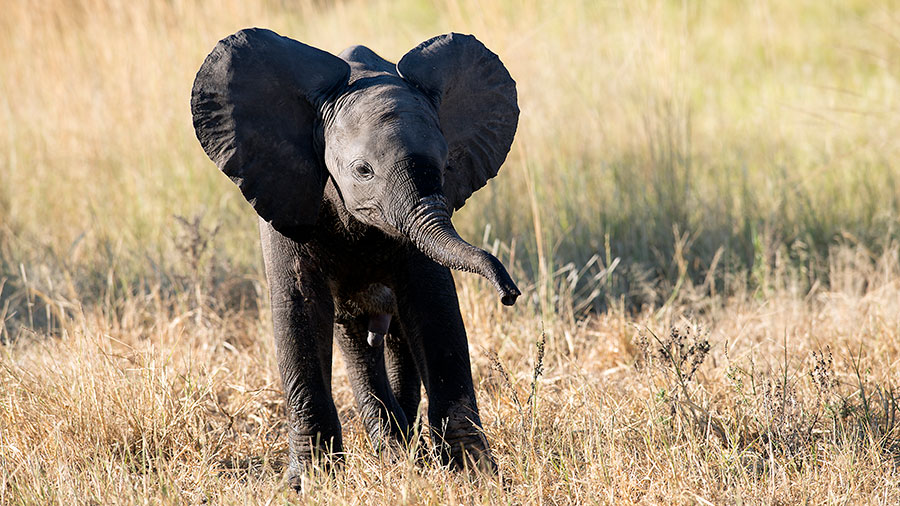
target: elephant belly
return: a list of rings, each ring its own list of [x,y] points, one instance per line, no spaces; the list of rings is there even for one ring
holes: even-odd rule
[[[372,283],[359,290],[349,293],[339,293],[335,300],[335,320],[341,322],[364,316],[373,316],[383,314],[396,314],[396,299],[393,291],[385,285],[378,283]]]

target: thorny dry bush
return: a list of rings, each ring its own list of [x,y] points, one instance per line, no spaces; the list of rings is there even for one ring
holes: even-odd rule
[[[700,435],[742,455],[742,459],[762,472],[769,465],[790,466],[821,465],[824,446],[828,445],[853,450],[864,448],[876,449],[896,465],[900,463],[900,394],[895,383],[879,383],[867,378],[859,355],[849,354],[850,381],[843,383],[836,379],[833,356],[829,346],[812,350],[800,367],[790,367],[787,341],[783,346],[783,362],[774,370],[757,370],[752,357],[746,365],[729,360],[726,342],[722,344],[727,366],[722,370],[731,388],[731,399],[711,397],[697,374],[712,349],[707,334],[697,322],[685,321],[674,326],[661,338],[648,328],[642,330],[636,341],[641,352],[634,364],[656,394],[656,403],[669,409],[660,421],[677,437],[684,437],[686,432]]]

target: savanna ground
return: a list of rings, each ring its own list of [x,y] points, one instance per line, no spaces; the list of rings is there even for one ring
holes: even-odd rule
[[[900,500],[900,103],[900,5],[893,1],[695,2],[648,1],[318,1],[130,2],[111,0],[0,1],[0,490],[0,504],[269,504],[302,501],[343,504],[796,504],[897,504]],[[338,356],[334,396],[345,427],[346,465],[335,474],[314,474],[306,495],[298,498],[280,482],[286,452],[284,419],[253,212],[202,152],[192,133],[188,100],[193,74],[218,38],[255,24],[334,52],[362,42],[394,61],[421,40],[450,30],[474,33],[501,57],[518,83],[522,115],[515,145],[502,171],[454,220],[465,237],[495,251],[512,270],[525,294],[513,309],[501,307],[489,287],[472,275],[456,275],[482,415],[500,469],[496,477],[452,473],[429,461],[384,461],[370,450]]]

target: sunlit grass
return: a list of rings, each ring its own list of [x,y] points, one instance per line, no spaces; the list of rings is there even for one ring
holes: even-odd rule
[[[853,276],[867,286],[849,285],[804,300],[783,289],[760,302],[744,295],[697,315],[686,317],[705,304],[669,305],[655,312],[628,315],[616,309],[580,322],[545,321],[504,310],[467,278],[460,288],[482,418],[500,470],[496,477],[447,472],[431,461],[379,458],[366,438],[340,358],[335,362],[334,395],[344,427],[346,462],[335,474],[313,474],[304,499],[319,504],[438,504],[745,503],[896,503],[900,496],[897,460],[900,450],[900,398],[895,371],[900,350],[897,253],[875,261],[848,252],[831,266],[837,278]],[[211,290],[199,306],[192,295],[164,300],[159,293],[124,297],[112,313],[99,309],[71,314],[57,322],[58,337],[24,335],[3,347],[0,368],[0,500],[3,504],[158,503],[250,504],[291,501],[295,494],[280,481],[286,452],[283,406],[267,312],[215,309],[228,292]]]
[[[202,210],[223,224],[224,248],[247,269],[258,269],[253,216],[235,188],[215,170],[192,136],[187,99],[194,72],[216,40],[244,26],[262,25],[333,52],[362,41],[392,60],[434,33],[454,30],[474,33],[502,57],[518,84],[522,116],[515,144],[500,177],[472,199],[455,221],[468,237],[480,237],[487,223],[500,241],[515,244],[518,258],[530,279],[546,270],[604,253],[607,235],[612,256],[623,260],[613,295],[627,294],[640,277],[626,270],[647,270],[651,280],[675,283],[674,271],[666,266],[674,251],[673,225],[690,237],[689,274],[703,277],[719,248],[725,248],[721,266],[749,272],[781,250],[795,263],[826,256],[828,246],[844,240],[880,249],[896,234],[898,130],[898,21],[887,5],[862,3],[778,2],[741,5],[730,2],[570,2],[564,7],[542,2],[407,2],[337,3],[333,5],[225,2],[211,9],[192,2],[151,3],[134,6],[105,1],[66,3],[45,2],[5,4],[0,41],[0,105],[7,131],[0,136],[2,185],[0,203],[6,240],[28,257],[45,250],[97,270],[98,250],[115,250],[121,276],[146,274],[145,254],[162,263],[172,248],[168,236],[174,214],[192,215]]]
[[[293,498],[280,484],[285,428],[261,272],[255,216],[232,183],[215,169],[193,137],[188,101],[194,73],[217,40],[245,26],[264,26],[331,52],[362,42],[394,62],[420,41],[447,30],[473,33],[500,56],[517,82],[522,114],[513,150],[499,175],[453,219],[465,238],[493,250],[509,265],[525,295],[513,310],[502,308],[479,278],[457,275],[483,418],[501,470],[496,478],[451,474],[431,463],[382,462],[366,442],[339,359],[334,388],[350,454],[343,472],[312,477],[309,500],[336,503],[746,503],[853,502],[895,504],[898,500],[896,401],[900,330],[898,292],[900,109],[900,20],[893,2],[456,1],[242,2],[0,1],[0,391],[0,503],[282,503]],[[690,382],[647,341],[672,339],[671,328],[692,329],[712,347]],[[824,389],[814,375],[830,349],[835,385]],[[542,371],[528,404],[541,331],[547,337]]]

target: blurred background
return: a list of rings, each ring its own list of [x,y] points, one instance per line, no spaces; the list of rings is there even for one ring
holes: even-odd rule
[[[82,305],[114,305],[128,295],[193,293],[201,285],[222,304],[249,304],[258,298],[262,276],[255,215],[234,186],[204,155],[192,131],[188,100],[195,71],[217,40],[245,26],[262,26],[334,53],[360,42],[394,62],[422,40],[450,30],[474,34],[500,56],[517,82],[522,113],[516,139],[502,172],[453,218],[464,237],[498,253],[526,290],[523,307],[537,313],[579,315],[614,304],[629,308],[656,306],[684,297],[716,297],[786,288],[799,294],[834,282],[833,256],[847,250],[863,264],[897,252],[900,156],[900,8],[892,1],[565,1],[226,1],[206,4],[192,1],[39,0],[1,2],[0,31],[0,303],[5,338],[21,323],[53,327],[53,319]]]

